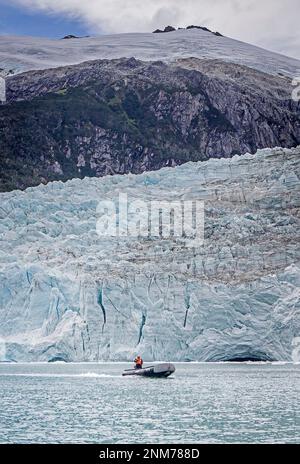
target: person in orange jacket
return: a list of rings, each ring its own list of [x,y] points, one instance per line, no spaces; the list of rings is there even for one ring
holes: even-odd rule
[[[139,356],[137,356],[134,360],[135,364],[135,368],[137,369],[141,369],[143,366],[143,361],[141,357]]]

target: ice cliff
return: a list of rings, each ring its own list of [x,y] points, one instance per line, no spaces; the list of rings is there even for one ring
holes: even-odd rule
[[[299,263],[300,149],[278,149],[262,149],[258,154],[194,163],[137,175],[112,176],[71,180],[65,183],[55,182],[22,191],[1,194],[0,221],[0,337],[3,346],[0,352],[6,360],[27,361],[46,361],[60,359],[68,361],[101,360],[129,360],[138,352],[147,360],[188,360],[211,361],[240,359],[281,360],[292,361],[293,342],[300,334],[300,270]],[[139,239],[99,237],[96,232],[97,206],[100,200],[117,198],[120,193],[128,193],[128,199],[205,200],[205,240],[202,246],[186,247],[183,239]]]

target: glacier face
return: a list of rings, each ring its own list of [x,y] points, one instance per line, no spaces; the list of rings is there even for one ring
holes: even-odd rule
[[[300,68],[300,61],[245,43],[226,37],[218,37],[208,31],[194,30],[180,30],[170,33],[161,34],[143,33],[118,34],[68,40],[57,40],[41,38],[10,36],[0,36],[0,60],[3,73],[18,73],[30,70],[45,69],[81,63],[89,60],[127,58],[134,57],[139,60],[150,61],[160,60],[166,62],[192,57],[210,59],[218,59],[247,66],[271,74],[281,74],[294,77],[298,75]]]
[[[140,175],[108,176],[104,178],[75,179],[65,183],[55,182],[26,190],[1,194],[0,221],[0,340],[6,349],[1,351],[6,360],[27,361],[46,361],[60,359],[70,361],[115,360],[130,360],[138,352],[147,360],[212,361],[239,359],[282,360],[292,361],[293,357],[293,343],[300,334],[300,272],[299,259],[300,147],[293,149],[264,149],[256,154],[182,165]],[[127,193],[129,200],[201,200],[205,202],[205,240],[202,246],[186,247],[184,239],[126,238],[98,237],[96,230],[98,201],[118,198],[119,193]]]

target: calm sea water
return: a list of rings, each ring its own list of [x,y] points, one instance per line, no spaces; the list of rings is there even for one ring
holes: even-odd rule
[[[176,364],[176,373],[172,379],[150,379],[130,377],[122,378],[121,371],[130,366],[124,363],[104,364],[90,364],[0,364],[0,443],[129,443],[191,443],[300,443],[300,365],[260,364]]]

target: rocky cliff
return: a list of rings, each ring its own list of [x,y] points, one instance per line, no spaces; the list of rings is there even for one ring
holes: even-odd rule
[[[194,58],[180,59],[169,64],[161,62],[143,62],[133,58],[127,59],[92,61],[73,66],[28,72],[7,78],[7,103],[0,108],[0,190],[4,191],[36,185],[50,181],[113,174],[135,173],[183,164],[188,161],[206,160],[212,157],[229,157],[247,152],[253,153],[259,148],[279,146],[292,147],[300,144],[300,117],[299,104],[291,99],[292,84],[289,77],[271,75],[248,67],[219,60],[202,60]]]

